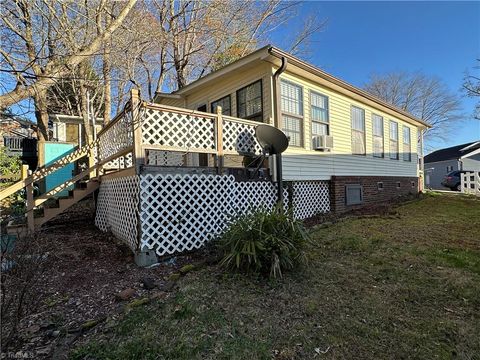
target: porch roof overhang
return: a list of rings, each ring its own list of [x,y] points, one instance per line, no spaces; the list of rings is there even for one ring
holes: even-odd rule
[[[83,117],[79,116],[60,114],[50,114],[48,119],[54,123],[64,123],[79,124],[83,124]],[[95,124],[98,125],[103,125],[103,118],[95,118]]]

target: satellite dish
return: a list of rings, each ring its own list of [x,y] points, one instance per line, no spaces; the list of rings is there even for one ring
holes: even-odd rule
[[[280,154],[286,150],[289,144],[289,140],[287,136],[279,129],[269,125],[261,124],[256,127],[255,131],[255,135],[259,143],[267,156],[276,154]]]

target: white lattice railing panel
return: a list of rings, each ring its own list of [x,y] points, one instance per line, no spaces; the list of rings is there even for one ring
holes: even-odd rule
[[[133,132],[132,115],[131,111],[126,111],[117,118],[112,121],[98,136],[98,156],[100,161],[104,160],[124,150],[133,145]]]
[[[237,121],[233,118],[225,116],[223,119],[223,149],[226,154],[261,154],[262,149],[255,136],[255,129],[256,125]]]
[[[139,195],[139,180],[138,176],[131,176],[102,180],[98,196],[95,223],[98,228],[103,231],[110,231],[119,239],[123,241],[134,251],[138,248],[138,240],[137,219]]]
[[[329,181],[294,181],[292,185],[293,214],[296,219],[305,219],[316,215],[320,213],[325,213],[330,211]]]
[[[193,151],[197,150],[215,152],[216,147],[215,130],[215,117],[202,116],[171,111],[148,108],[144,108],[142,116],[142,143],[145,145],[163,146],[169,148],[177,148],[183,150],[187,149]]]
[[[147,165],[166,166],[185,166],[184,153],[180,152],[176,152],[159,150],[148,150],[147,159]]]
[[[233,176],[205,175],[189,175],[148,174],[140,176],[141,238],[141,249],[155,249],[158,255],[164,255],[198,248],[224,229],[229,216],[253,208],[264,206],[271,207],[275,202],[275,186],[267,182],[254,182],[248,183],[236,182]]]
[[[128,168],[133,166],[133,156],[132,152],[130,152],[125,155],[117,158],[108,162],[102,166],[105,169],[123,169]]]

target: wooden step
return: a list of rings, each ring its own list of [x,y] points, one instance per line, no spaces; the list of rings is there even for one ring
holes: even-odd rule
[[[36,229],[40,228],[44,223],[52,219],[60,214],[66,210],[70,207],[78,202],[99,188],[99,182],[94,180],[88,182],[86,188],[82,189],[77,189],[73,190],[73,196],[66,198],[59,198],[59,207],[53,208],[44,208],[44,216],[40,217],[34,219]]]

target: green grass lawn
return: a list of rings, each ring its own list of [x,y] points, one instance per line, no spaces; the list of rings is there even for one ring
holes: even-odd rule
[[[77,347],[71,355],[75,359],[91,358],[110,359],[309,359],[317,358],[384,359],[416,358],[421,359],[480,359],[480,201],[469,197],[446,195],[431,195],[396,208],[397,214],[383,217],[350,219],[318,230],[312,234],[314,241],[308,266],[288,275],[282,280],[274,282],[223,273],[218,267],[207,267],[180,278],[178,291],[165,300],[159,300],[134,309],[117,321],[112,329]]]

